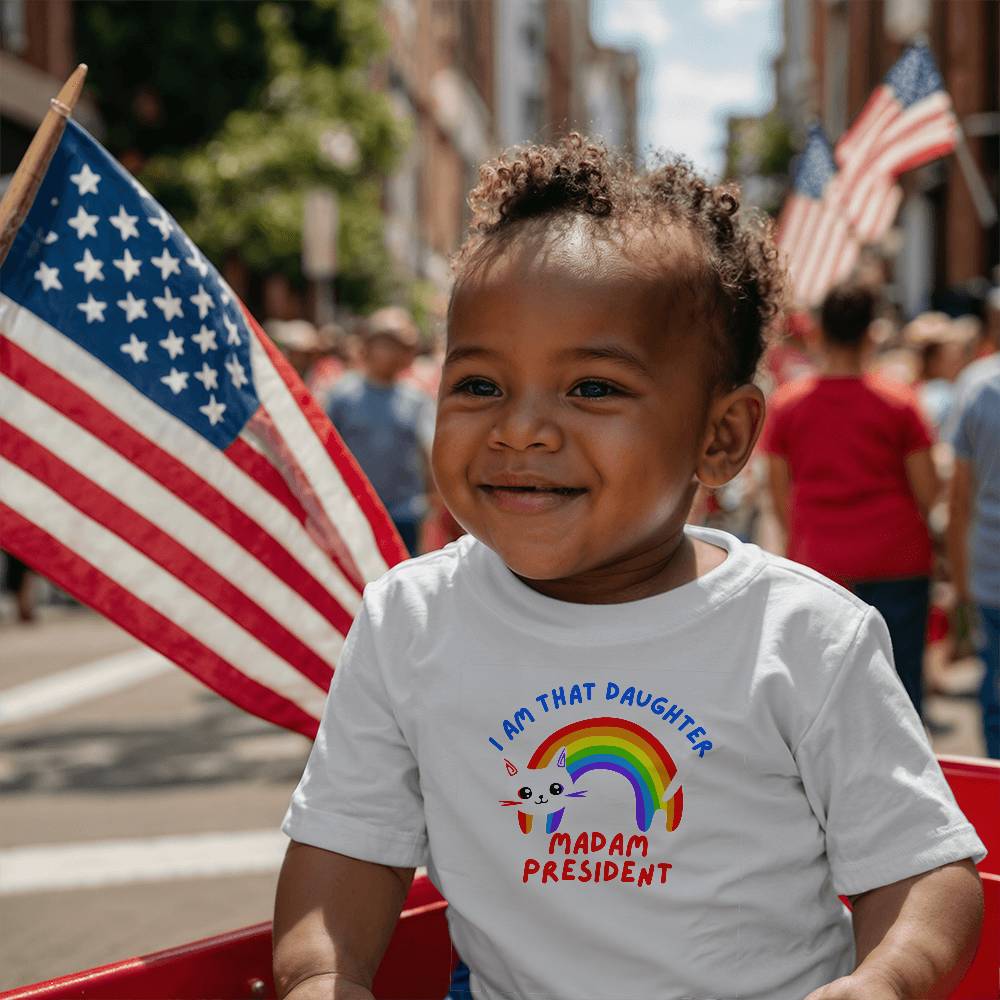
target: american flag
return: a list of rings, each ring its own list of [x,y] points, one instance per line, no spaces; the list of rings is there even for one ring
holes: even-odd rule
[[[782,210],[777,233],[777,245],[788,267],[793,297],[799,306],[811,307],[819,303],[831,286],[850,275],[859,254],[859,244],[847,222],[840,204],[841,183],[830,144],[821,126],[815,124],[810,127],[806,144],[797,162],[792,189]]]
[[[835,156],[843,177],[843,198],[848,217],[863,243],[879,241],[892,225],[902,199],[902,193],[896,182],[897,176],[953,151],[958,140],[958,125],[952,110],[952,104],[932,55],[926,45],[918,44],[908,48],[888,72],[884,81],[872,94],[856,120],[836,145]]]
[[[366,583],[406,555],[386,512],[324,415],[220,275],[151,196],[82,128],[70,120],[33,205],[0,272],[0,512],[3,546],[242,708],[280,725],[313,737],[331,675]]]

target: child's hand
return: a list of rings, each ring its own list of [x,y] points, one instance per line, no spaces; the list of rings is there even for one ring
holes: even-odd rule
[[[367,988],[340,975],[330,973],[310,977],[299,984],[284,996],[284,1000],[375,1000],[374,996]]]
[[[906,1000],[895,986],[885,979],[859,970],[852,974],[838,979],[810,993],[804,1000]]]

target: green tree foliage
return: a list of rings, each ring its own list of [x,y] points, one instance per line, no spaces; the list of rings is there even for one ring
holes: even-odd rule
[[[371,85],[370,65],[384,47],[377,0],[300,0],[291,4],[245,0],[161,0],[151,3],[90,0],[77,6],[79,53],[91,65],[90,84],[107,126],[106,143],[174,215],[196,243],[218,263],[235,254],[257,273],[283,273],[296,282],[301,280],[300,256],[304,198],[310,187],[328,187],[338,192],[341,221],[337,290],[340,300],[360,310],[379,303],[393,292],[391,264],[383,244],[379,181],[392,167],[406,137],[386,97]]]

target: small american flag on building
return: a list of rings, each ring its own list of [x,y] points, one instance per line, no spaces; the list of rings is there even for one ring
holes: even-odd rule
[[[892,225],[902,199],[902,192],[895,182],[899,175],[947,154],[955,148],[959,133],[951,102],[931,52],[924,44],[909,47],[888,72],[884,81],[872,94],[856,120],[836,145],[835,158],[841,170],[844,204],[851,223],[863,243],[878,242]]]
[[[792,188],[784,205],[778,225],[777,244],[789,270],[793,298],[800,307],[812,307],[820,301],[832,285],[848,276],[856,263],[860,247],[846,220],[840,201],[840,180],[829,141],[820,125],[812,125],[806,143],[796,165]]]
[[[3,546],[244,709],[280,725],[313,737],[331,675],[366,582],[406,555],[388,516],[324,415],[225,282],[168,215],[83,129],[70,120],[31,210],[0,273],[0,512]]]

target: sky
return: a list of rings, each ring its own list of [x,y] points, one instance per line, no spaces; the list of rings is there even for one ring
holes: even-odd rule
[[[639,112],[639,148],[644,153],[649,147],[664,148],[689,156],[698,168],[717,178],[724,164],[725,122],[729,114],[760,113],[773,104],[773,83],[771,61],[781,47],[780,0],[592,0],[592,33],[598,44],[636,48],[640,53]]]

